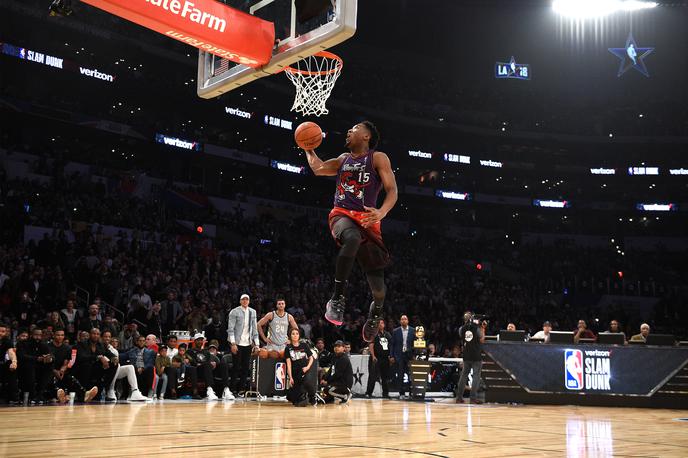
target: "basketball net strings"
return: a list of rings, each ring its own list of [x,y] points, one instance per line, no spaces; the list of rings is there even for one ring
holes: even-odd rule
[[[304,116],[313,115],[317,116],[330,113],[325,105],[341,72],[341,68],[338,60],[325,57],[315,56],[309,56],[309,57],[296,63],[296,67],[299,72],[285,72],[294,85],[296,89],[295,99],[291,111],[301,112]],[[313,74],[303,73],[303,71],[312,73]]]

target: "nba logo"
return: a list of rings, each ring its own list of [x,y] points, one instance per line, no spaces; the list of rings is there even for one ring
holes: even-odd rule
[[[568,390],[579,390],[583,389],[583,358],[581,350],[575,350],[567,349],[564,354],[565,358],[565,385]]]
[[[275,366],[275,384],[274,386],[276,391],[283,391],[286,386],[286,367],[285,369],[286,364],[283,362],[278,362]]]

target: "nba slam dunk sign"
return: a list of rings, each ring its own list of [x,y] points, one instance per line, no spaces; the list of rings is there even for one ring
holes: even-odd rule
[[[606,350],[591,350],[565,349],[564,357],[565,387],[569,390],[604,391],[611,391],[610,381],[611,379],[611,352]]]

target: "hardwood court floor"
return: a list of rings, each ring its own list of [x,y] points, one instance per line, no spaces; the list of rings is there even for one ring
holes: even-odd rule
[[[350,458],[368,456],[393,457],[518,457],[551,456],[584,457],[623,456],[688,457],[688,422],[676,421],[680,417],[688,417],[688,411],[558,406],[457,405],[446,401],[430,403],[354,399],[349,405],[335,405],[301,408],[278,402],[238,401],[234,402],[170,401],[144,404],[90,405],[4,408],[0,410],[0,457],[117,456],[180,456],[345,457]]]

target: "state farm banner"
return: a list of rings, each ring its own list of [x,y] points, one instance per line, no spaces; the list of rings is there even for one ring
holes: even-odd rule
[[[678,371],[688,363],[688,347],[652,347],[593,345],[561,345],[530,343],[491,343],[484,344],[484,351],[520,385],[529,393],[552,393],[614,395],[633,395],[650,396]]]
[[[271,57],[275,39],[274,24],[270,22],[232,8],[213,0],[83,0],[83,2],[193,46],[199,49],[247,66],[258,67],[267,64]]]

